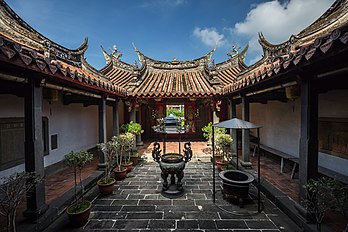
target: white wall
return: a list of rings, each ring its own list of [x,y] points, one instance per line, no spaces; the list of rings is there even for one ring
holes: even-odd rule
[[[98,142],[98,106],[91,106],[85,107],[81,104],[76,103],[68,105],[63,105],[61,100],[49,103],[47,100],[43,100],[43,116],[47,117],[49,121],[49,155],[44,156],[44,163],[45,167],[49,166],[62,160],[64,155],[72,151],[86,150],[95,146]],[[0,118],[13,117],[24,117],[24,98],[17,97],[14,95],[0,95]],[[107,106],[107,137],[109,140],[112,136],[112,124],[113,126],[112,110],[112,106]],[[19,165],[17,166],[6,170],[0,171],[0,176],[9,175],[15,172],[19,172],[24,170],[24,165]],[[58,134],[58,148],[51,150],[51,135],[55,134]],[[119,107],[119,121],[121,125],[123,122],[123,102],[120,100]]]
[[[260,130],[261,143],[294,156],[299,157],[300,122],[300,97],[293,102],[291,101],[284,103],[277,101],[270,101],[266,104],[254,103],[250,104],[250,121],[263,126]],[[348,95],[348,91],[342,90],[337,90],[319,95],[319,117],[348,118],[348,107],[347,103]],[[323,153],[319,153],[319,165],[343,174],[348,176],[348,160]],[[237,109],[240,114],[241,111],[241,104]],[[254,133],[256,136],[256,130]]]
[[[49,123],[49,140],[51,144],[51,135],[58,134],[58,148],[51,151],[51,146],[50,147],[49,155],[45,156],[45,166],[51,165],[62,160],[65,154],[67,154],[71,151],[75,151],[86,150],[95,146],[98,142],[98,106],[91,106],[85,107],[81,104],[76,103],[68,105],[64,105],[60,102],[62,101],[50,103],[44,99],[43,104],[43,116],[48,117]]]
[[[83,104],[77,104],[63,105],[61,101],[49,103],[49,102],[43,99],[43,116],[48,117],[49,123],[49,155],[44,156],[44,165],[46,167],[62,160],[65,154],[66,154],[73,150],[74,151],[85,150],[94,147],[98,142],[98,106],[92,106],[84,107]],[[4,118],[9,117],[24,117],[24,98],[20,98],[13,95],[0,95],[0,117]],[[24,170],[24,165],[19,165],[17,166],[0,172],[0,176],[4,176],[9,175],[15,172],[19,172]],[[51,135],[56,134],[58,135],[58,148],[51,151]]]
[[[299,99],[285,103],[277,101],[270,101],[266,104],[254,103],[250,104],[250,121],[263,127],[260,130],[260,135],[261,143],[294,156],[298,157],[299,148],[300,124],[300,103]],[[252,133],[256,136],[256,130]]]

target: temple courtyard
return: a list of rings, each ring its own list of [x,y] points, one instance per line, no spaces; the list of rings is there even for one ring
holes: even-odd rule
[[[149,156],[137,165],[126,180],[118,182],[112,195],[105,197],[98,196],[98,190],[94,188],[90,194],[93,199],[93,207],[89,222],[82,228],[74,229],[70,226],[65,214],[45,230],[48,231],[144,231],[185,231],[189,230],[200,231],[299,231],[299,227],[263,195],[262,202],[264,202],[264,209],[261,213],[257,213],[257,199],[246,201],[244,207],[240,208],[238,204],[224,200],[220,188],[221,183],[217,176],[216,201],[214,205],[212,197],[213,190],[212,175],[212,166],[205,157],[197,156],[187,164],[183,181],[184,195],[175,199],[170,199],[161,195],[162,181],[158,164],[152,161]],[[257,190],[253,187],[249,191],[255,195]]]

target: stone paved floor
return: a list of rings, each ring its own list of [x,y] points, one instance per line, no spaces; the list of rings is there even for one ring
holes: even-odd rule
[[[65,214],[45,231],[189,231],[204,231],[208,232],[219,231],[299,231],[299,228],[283,213],[278,208],[263,197],[265,206],[263,212],[253,215],[251,213],[257,211],[257,200],[251,200],[242,208],[223,199],[221,191],[217,187],[216,196],[216,204],[213,204],[212,197],[212,179],[211,175],[212,171],[211,163],[207,162],[200,162],[195,159],[186,165],[185,176],[183,180],[185,193],[182,197],[175,199],[169,199],[162,196],[161,191],[162,182],[160,176],[160,169],[157,163],[152,162],[148,157],[147,162],[140,163],[132,172],[130,176],[123,181],[118,182],[112,195],[105,197],[98,196],[94,198],[92,211],[89,222],[82,228],[78,229],[72,229],[69,225]],[[257,192],[253,187],[250,192]],[[234,212],[232,214],[226,211]]]

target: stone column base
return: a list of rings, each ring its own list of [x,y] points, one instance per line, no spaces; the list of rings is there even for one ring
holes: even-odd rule
[[[106,170],[107,163],[98,163],[98,170],[102,171]]]
[[[241,167],[242,166],[245,168],[251,168],[252,167],[252,163],[249,161],[250,162],[246,161],[248,162],[240,160]]]

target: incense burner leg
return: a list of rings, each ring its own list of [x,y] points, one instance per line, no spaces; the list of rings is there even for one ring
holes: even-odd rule
[[[163,180],[163,184],[162,189],[164,191],[168,190],[169,187],[167,179],[168,177],[168,173],[163,172],[162,171],[161,176]]]
[[[177,190],[182,191],[183,189],[181,180],[182,180],[184,176],[184,172],[183,171],[178,173],[177,174],[178,181],[177,184]]]

